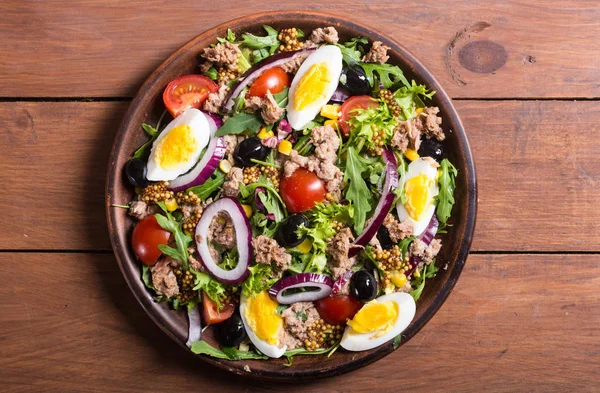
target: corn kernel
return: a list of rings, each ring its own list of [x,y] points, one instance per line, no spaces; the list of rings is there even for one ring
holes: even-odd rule
[[[419,113],[423,112],[423,108],[417,108],[416,111],[417,114],[421,114]]]
[[[340,114],[339,112],[340,106],[339,104],[332,104],[330,105],[326,105],[322,108],[320,112],[321,116],[322,116],[329,119],[336,120],[339,118]]]
[[[413,273],[414,276],[418,278],[419,276],[420,278],[420,271],[417,269],[415,269],[415,271]]]
[[[246,204],[242,204],[242,208],[243,208],[246,215],[249,219],[252,216],[253,212],[253,210],[251,206]]]
[[[338,124],[339,124],[338,120],[326,120],[324,123],[324,125],[330,125],[334,130],[338,130]]]
[[[263,127],[258,134],[258,137],[261,139],[266,139],[270,137],[274,136],[274,132],[272,130],[266,131],[268,130],[264,127]]]
[[[310,252],[312,248],[312,243],[307,237],[301,244],[297,246],[298,249],[301,253],[306,254]]]
[[[420,157],[416,150],[411,149],[407,149],[404,154],[405,157],[411,161],[413,161],[419,158]]]
[[[290,141],[286,140],[282,140],[279,144],[278,146],[278,150],[281,154],[288,155],[291,153],[292,148],[292,144]]]
[[[172,198],[165,201],[165,206],[169,212],[171,212],[177,209],[178,205],[175,199],[173,198]]]
[[[231,171],[232,167],[231,163],[227,160],[221,160],[219,164],[219,168],[222,169],[220,170],[227,174],[228,173]]]
[[[391,280],[394,285],[399,288],[400,288],[404,287],[407,281],[407,278],[405,274],[396,271],[392,273]]]

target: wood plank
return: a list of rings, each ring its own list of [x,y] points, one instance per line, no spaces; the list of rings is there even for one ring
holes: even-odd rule
[[[600,168],[596,163],[600,141],[589,136],[599,134],[600,102],[517,102],[461,101],[456,104],[468,131],[476,161],[480,194],[479,212],[473,250],[563,251],[600,251],[600,219],[598,185],[600,181]],[[109,250],[103,206],[105,174],[110,146],[127,103],[31,103],[0,103],[0,136],[9,143],[0,144],[0,172],[4,189],[0,196],[0,204],[9,207],[0,223],[0,249],[44,249]]]
[[[595,0],[578,1],[572,4],[556,0],[525,1],[513,0],[496,3],[480,0],[465,2],[460,0],[405,2],[358,0],[329,3],[316,0],[305,0],[303,8],[344,16],[374,27],[400,41],[432,70],[453,97],[600,97],[600,69],[595,66],[600,60],[600,11]],[[249,2],[243,1],[216,2],[178,1],[176,12],[165,8],[163,2],[69,0],[58,2],[3,1],[0,14],[0,28],[2,60],[0,64],[0,96],[10,97],[71,96],[133,96],[142,82],[168,55],[197,34],[228,20],[261,11],[298,9],[298,2]]]
[[[391,391],[408,382],[414,391],[597,391],[600,387],[596,372],[600,364],[600,305],[597,288],[600,284],[600,268],[594,256],[576,255],[471,255],[461,278],[447,302],[429,324],[412,340],[396,352],[375,364],[348,375],[309,383],[277,385],[238,378],[217,370],[195,359],[173,343],[154,325],[137,304],[121,276],[113,257],[106,254],[73,254],[3,253],[2,258],[3,273],[0,277],[0,377],[5,388],[13,392],[52,392],[87,391],[102,392],[193,391],[213,392],[232,391],[242,387],[250,391],[285,391],[341,392],[345,391],[368,392],[376,385],[380,391]]]

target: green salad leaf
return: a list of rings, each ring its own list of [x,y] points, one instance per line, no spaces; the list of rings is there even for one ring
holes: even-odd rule
[[[241,74],[245,73],[247,70],[251,68],[251,64],[250,59],[251,53],[247,48],[243,48],[241,51],[240,55],[238,57],[238,61],[237,66],[239,67],[240,71]]]
[[[409,292],[416,302],[419,299],[422,293],[425,286],[426,279],[435,277],[439,269],[435,265],[435,259],[429,264],[424,266],[421,271],[419,277],[415,277],[411,282],[411,287],[416,288]]]
[[[394,94],[394,98],[402,110],[404,120],[407,120],[416,116],[416,108],[421,108],[425,107],[422,97],[427,99],[431,99],[435,93],[435,91],[429,91],[425,85],[417,85],[413,79],[410,86],[404,86],[398,89]]]
[[[243,112],[235,114],[227,119],[223,125],[219,128],[215,134],[215,136],[222,136],[230,134],[237,135],[247,131],[249,136],[255,135],[262,125],[262,122],[259,117],[254,114]]]
[[[214,66],[212,67],[211,67],[203,74],[212,80],[215,81],[218,79],[218,72]]]
[[[270,265],[259,263],[249,267],[250,274],[242,285],[242,293],[247,296],[258,293],[272,286],[278,279],[274,275],[273,269]]]
[[[202,291],[212,300],[216,303],[219,309],[223,308],[222,300],[225,294],[227,288],[225,285],[213,278],[208,274],[203,272],[199,272],[192,269],[190,270],[195,276],[194,281],[194,285],[193,290],[198,291]]]
[[[143,123],[142,125],[142,129],[151,137],[155,137],[158,133],[157,129],[153,127],[146,123]]]
[[[356,233],[362,233],[363,231],[367,215],[373,208],[369,202],[371,198],[371,194],[361,174],[368,171],[368,167],[362,161],[352,145],[347,150],[346,166],[343,180],[348,182],[348,188],[345,196],[347,200],[351,202],[354,207],[354,213],[353,217],[354,223],[354,228]]]
[[[458,173],[457,169],[452,165],[448,159],[443,159],[440,165],[441,173],[438,180],[439,186],[439,193],[436,199],[437,203],[437,207],[436,211],[438,220],[443,224],[447,224],[446,223],[451,214],[452,208],[455,202],[454,196],[455,186],[455,178]]]
[[[269,52],[267,53],[272,54],[276,51],[280,44],[278,37],[278,31],[271,27],[267,25],[263,25],[263,27],[267,33],[267,36],[257,36],[250,33],[242,34],[242,41],[241,45],[253,49],[264,49],[268,48]]]
[[[226,37],[217,37],[216,40],[220,43],[231,42],[231,43],[235,42],[236,38],[236,36],[234,32],[230,29],[227,29],[227,33]]]
[[[393,343],[393,348],[394,350],[398,348],[401,342],[403,336],[404,335],[400,334],[394,338]]]
[[[364,54],[364,49],[358,44],[368,44],[368,39],[364,37],[355,37],[350,40],[342,44],[337,44],[342,54],[343,60],[347,65],[354,64],[360,62],[362,57]]]
[[[406,86],[411,86],[405,77],[402,70],[397,66],[387,64],[365,63],[360,63],[360,65],[364,70],[371,87],[375,87],[375,81],[377,80],[383,84],[384,88],[388,89],[398,82],[400,82]]]
[[[186,190],[186,193],[191,192],[195,194],[203,201],[209,198],[215,191],[220,190],[225,180],[225,174],[221,170],[217,169],[210,178],[200,185],[191,187]]]
[[[221,350],[215,348],[209,345],[206,341],[201,340],[193,343],[191,349],[193,353],[207,355],[218,359],[235,360],[248,360],[253,359],[264,360],[268,359],[268,356],[257,353],[253,351],[241,351],[232,347],[222,347]]]
[[[273,98],[280,108],[285,108],[288,102],[288,97],[289,89],[288,87],[284,87],[284,89],[279,93],[273,95]]]
[[[151,267],[145,264],[142,264],[142,280],[146,287],[150,289],[155,290],[155,288],[153,284],[151,271]]]
[[[173,258],[179,260],[182,264],[184,270],[188,270],[188,247],[192,241],[192,237],[184,233],[182,228],[182,224],[176,220],[166,208],[164,202],[157,202],[157,204],[163,211],[165,215],[158,213],[154,215],[159,225],[164,229],[169,231],[173,234],[176,244],[176,248],[164,245],[159,247],[160,250]]]

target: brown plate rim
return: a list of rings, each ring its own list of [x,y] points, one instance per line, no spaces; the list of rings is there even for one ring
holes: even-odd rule
[[[430,88],[437,91],[436,98],[444,115],[449,121],[463,149],[465,167],[460,169],[466,172],[467,196],[467,212],[465,218],[465,232],[453,267],[445,284],[435,296],[433,301],[420,317],[414,320],[405,331],[401,346],[409,341],[435,314],[450,294],[462,271],[472,242],[477,212],[477,184],[474,161],[466,133],[461,121],[449,97],[437,80],[414,55],[395,40],[366,26],[348,19],[320,12],[298,11],[276,11],[247,15],[228,21],[199,34],[168,57],[146,80],[132,101],[114,140],[110,155],[107,176],[105,205],[109,234],[114,253],[122,273],[137,301],[154,322],[173,340],[189,351],[184,342],[177,338],[158,316],[155,303],[148,301],[134,288],[122,260],[127,257],[123,250],[128,245],[121,242],[118,236],[118,229],[115,225],[116,221],[116,209],[111,207],[113,194],[117,185],[117,180],[121,174],[121,168],[116,168],[115,164],[122,151],[120,141],[125,139],[133,114],[146,109],[140,106],[140,102],[169,66],[178,61],[198,41],[207,36],[217,37],[217,32],[225,30],[228,26],[240,23],[247,19],[252,20],[253,24],[262,24],[285,19],[294,19],[315,22],[315,24],[327,23],[343,25],[370,39],[376,39],[393,48],[397,55],[410,65],[413,72]],[[234,362],[212,358],[203,355],[199,357],[217,367],[240,375],[272,380],[295,380],[319,378],[343,374],[375,362],[394,351],[393,346],[389,343],[370,351],[367,355],[335,367],[323,367],[313,370],[307,370],[281,373],[276,370],[254,370],[250,373],[243,370],[243,362]]]

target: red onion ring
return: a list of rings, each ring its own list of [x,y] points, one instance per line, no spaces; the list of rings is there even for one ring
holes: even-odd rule
[[[233,107],[234,103],[233,98],[238,97],[241,92],[244,88],[255,80],[265,71],[274,67],[283,65],[294,58],[314,51],[317,48],[308,48],[310,49],[297,50],[299,51],[282,52],[268,57],[251,67],[240,79],[237,85],[232,89],[225,102],[224,109],[229,112]]]
[[[301,273],[296,275],[284,278],[275,283],[269,290],[269,294],[274,297],[278,303],[286,305],[301,302],[310,302],[318,300],[328,296],[332,292],[333,280],[328,276],[323,274],[313,273]],[[283,296],[284,291],[294,288],[314,288],[318,288],[318,291],[299,292],[291,295]]]
[[[193,343],[200,340],[202,332],[201,319],[198,304],[192,309],[188,311],[188,318],[189,322],[188,337],[186,344],[186,346],[191,347]]]
[[[357,237],[348,253],[348,257],[352,257],[358,254],[363,247],[368,244],[371,239],[375,236],[378,230],[391,208],[395,197],[392,191],[398,186],[398,173],[397,162],[393,152],[388,149],[384,149],[383,154],[384,161],[386,162],[386,167],[384,172],[385,176],[385,181],[382,194],[374,213],[366,228],[361,235]]]
[[[439,221],[434,213],[427,227],[422,234],[418,237],[426,246],[430,245],[436,235],[439,224]],[[422,261],[422,257],[411,255],[409,259],[409,263],[410,267],[408,269],[405,273],[408,279],[412,274],[417,267]]]
[[[248,268],[252,260],[253,249],[252,246],[252,233],[250,223],[242,206],[235,198],[229,197],[222,197],[206,207],[196,227],[195,236],[196,245],[202,264],[211,275],[221,282],[229,284],[240,284],[249,274]],[[231,270],[225,270],[218,266],[213,259],[210,253],[208,242],[209,227],[213,219],[219,211],[226,211],[229,215],[233,223],[236,237],[236,243],[239,257],[238,262],[235,268]]]
[[[354,273],[350,270],[348,270],[336,281],[335,282],[332,289],[332,293],[336,294],[337,293],[341,292],[350,279]]]
[[[174,180],[169,182],[168,189],[175,191],[182,191],[190,187],[202,184],[211,177],[214,172],[225,155],[227,145],[223,137],[214,137],[215,132],[219,128],[218,121],[222,122],[218,116],[214,116],[203,112],[209,124],[210,141],[206,150],[201,160],[187,173],[178,177]]]

